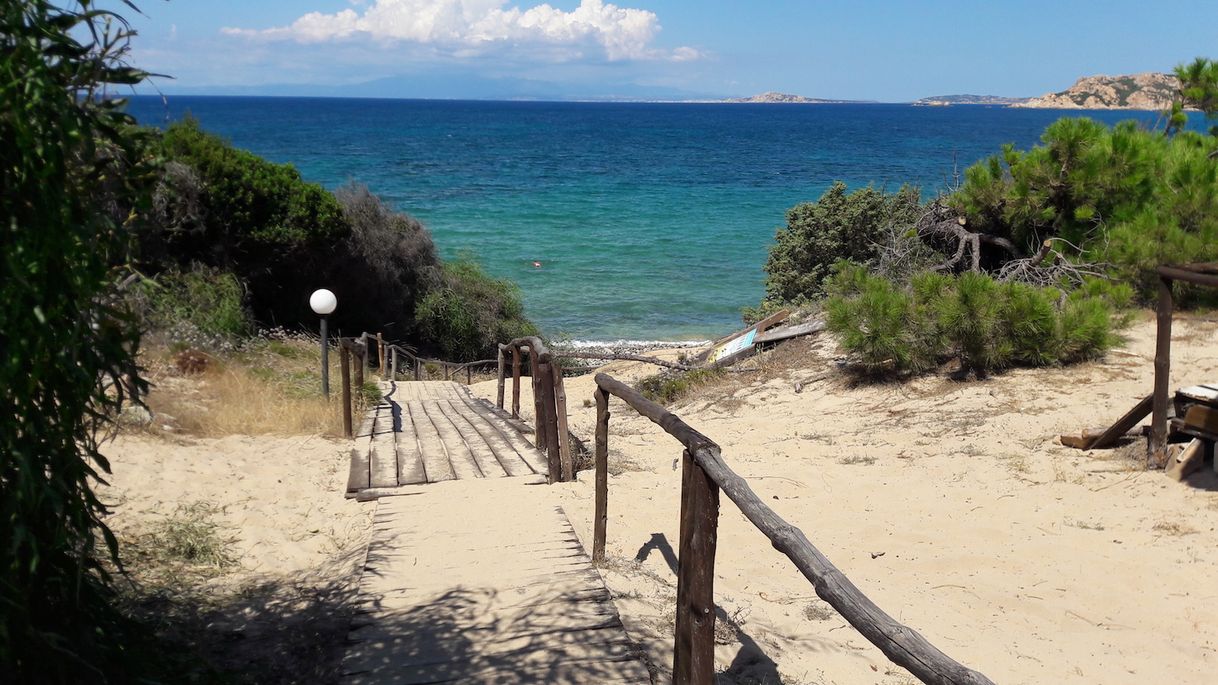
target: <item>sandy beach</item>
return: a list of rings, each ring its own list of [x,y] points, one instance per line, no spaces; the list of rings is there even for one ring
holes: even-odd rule
[[[957,383],[934,375],[903,384],[853,386],[839,373],[816,381],[838,353],[828,339],[809,345],[805,367],[758,385],[741,380],[737,390],[718,388],[670,408],[722,446],[724,457],[778,513],[795,525],[874,601],[950,655],[1001,683],[1207,683],[1218,663],[1216,592],[1206,575],[1218,562],[1218,485],[1210,472],[1179,485],[1140,466],[1141,445],[1085,453],[1058,445],[1058,435],[1109,423],[1149,392],[1153,376],[1154,323],[1144,317],[1128,331],[1129,344],[1097,362],[1061,369],[1015,370],[982,382]],[[817,597],[804,578],[723,498],[714,589],[718,605],[740,630],[723,629],[716,657],[728,683],[913,683]],[[629,630],[661,669],[670,669],[680,479],[678,443],[616,399],[611,402],[608,564],[603,573]],[[1218,324],[1180,320],[1175,331],[1173,387],[1218,378]],[[590,545],[593,501],[590,471],[576,482],[554,486],[586,547]],[[588,442],[595,432],[591,377],[567,379],[571,431]],[[618,361],[602,370],[628,382],[652,372],[638,364]],[[495,383],[482,383],[474,391],[493,400]]]
[[[1129,344],[1100,361],[1063,369],[1015,370],[981,382],[956,383],[938,374],[901,384],[854,384],[833,365],[838,352],[830,339],[805,340],[785,349],[783,370],[735,374],[670,408],[722,446],[724,457],[778,513],[797,526],[874,601],[950,655],[1001,683],[1206,683],[1218,663],[1218,616],[1207,571],[1218,565],[1218,483],[1208,469],[1182,485],[1140,466],[1141,445],[1085,453],[1060,446],[1056,436],[1108,423],[1148,392],[1152,379],[1153,323],[1145,316],[1129,330]],[[110,523],[124,539],[134,539],[181,506],[205,501],[229,543],[235,565],[197,582],[217,601],[209,609],[210,635],[243,636],[218,647],[220,664],[262,659],[284,625],[302,631],[283,661],[309,664],[300,675],[323,682],[333,674],[345,629],[344,611],[374,506],[343,498],[349,443],[315,437],[167,438],[138,433],[121,436],[105,450],[114,462],[113,485],[102,493],[116,507]],[[723,684],[913,683],[820,600],[803,577],[723,498],[714,591],[719,610],[717,658]],[[665,682],[671,659],[680,476],[678,443],[616,399],[611,404],[608,558],[602,573],[632,638],[640,643]],[[1218,323],[1178,321],[1172,386],[1218,379]],[[586,547],[590,545],[593,502],[592,472],[581,472],[577,481],[550,487]],[[594,429],[591,375],[566,379],[571,431],[590,444]],[[602,370],[629,383],[654,372],[649,365],[616,361]],[[494,400],[494,381],[474,385],[475,394]],[[525,386],[522,407],[533,407]]]

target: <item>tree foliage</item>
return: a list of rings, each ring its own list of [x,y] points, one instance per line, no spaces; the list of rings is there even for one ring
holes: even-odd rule
[[[444,266],[430,234],[418,220],[389,208],[365,186],[351,183],[333,193],[303,180],[292,166],[272,163],[202,130],[195,120],[174,123],[160,136],[158,150],[166,159],[157,192],[153,219],[141,231],[144,261],[152,272],[193,273],[233,274],[244,285],[253,317],[261,323],[290,326],[313,326],[317,318],[307,306],[307,294],[322,286],[334,291],[341,303],[331,319],[332,328],[348,335],[366,331],[384,331],[391,339],[404,340],[425,351],[449,355],[454,359],[474,359],[493,353],[497,332],[532,327],[523,317],[519,294],[509,285],[486,277],[471,260]]]
[[[1026,254],[1032,254],[1045,238],[1063,239],[1068,253],[1081,261],[1103,265],[1111,277],[1136,283],[1144,297],[1153,294],[1153,269],[1162,263],[1218,260],[1218,166],[1211,156],[1218,148],[1218,138],[1187,131],[1167,138],[1125,122],[1110,128],[1086,118],[1065,118],[1051,124],[1043,134],[1041,144],[1022,152],[1007,146],[1002,153],[968,168],[965,185],[948,200],[966,218],[970,229],[1009,239]]]
[[[115,208],[146,209],[153,179],[142,160],[141,146],[118,102],[102,99],[107,86],[137,84],[145,75],[123,63],[130,34],[124,20],[86,0],[59,3],[27,0],[0,4],[0,189],[0,387],[4,388],[0,421],[0,682],[104,682],[107,676],[120,681],[125,643],[116,635],[120,622],[107,603],[110,581],[103,562],[107,555],[117,560],[116,541],[102,520],[106,510],[93,489],[110,468],[98,448],[103,432],[121,404],[144,389],[135,361],[138,331],[134,318],[120,306],[115,290],[129,263],[129,214]]]
[[[1197,57],[1191,63],[1176,65],[1174,72],[1180,84],[1177,96],[1173,101],[1168,114],[1167,133],[1174,133],[1184,129],[1188,121],[1186,108],[1192,108],[1202,111],[1210,120],[1218,116],[1218,61]],[[1218,135],[1218,125],[1210,128],[1211,135]]]
[[[1063,299],[1056,288],[1040,288],[1020,283],[1001,282],[984,273],[967,272],[954,276],[926,271],[904,285],[869,272],[864,266],[844,261],[838,263],[828,285],[830,296],[826,303],[827,323],[860,370],[872,375],[919,373],[933,368],[951,358],[959,359],[961,372],[974,372],[978,377],[1013,366],[1041,366],[1073,363],[1098,356],[1119,342],[1117,331],[1129,322],[1121,312],[1132,296],[1130,288],[1093,280]]]
[[[778,231],[764,268],[767,275],[765,299],[769,302],[795,302],[817,298],[824,293],[824,283],[837,259],[847,259],[863,264],[875,258],[886,230],[895,225],[909,225],[916,220],[920,207],[919,191],[911,187],[903,187],[894,194],[870,187],[849,192],[841,181],[835,183],[814,203],[802,203],[788,210],[786,227]]]
[[[518,288],[511,281],[490,278],[470,257],[445,263],[440,284],[427,292],[419,303],[417,316],[419,339],[424,346],[437,350],[448,359],[468,361],[493,357],[496,343],[538,333],[536,327],[524,317],[523,307]]]

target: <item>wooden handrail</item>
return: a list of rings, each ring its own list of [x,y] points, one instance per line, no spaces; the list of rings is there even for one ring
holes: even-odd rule
[[[568,481],[574,479],[574,466],[571,451],[567,417],[566,398],[562,369],[557,360],[542,340],[534,335],[499,344],[496,364],[498,373],[496,397],[497,407],[505,409],[505,389],[507,374],[506,354],[512,353],[511,371],[513,383],[511,413],[514,418],[519,418],[519,405],[521,374],[521,355],[527,354],[534,405],[534,437],[538,448],[546,455],[550,482]]]
[[[924,683],[963,685],[994,685],[988,678],[950,658],[914,630],[896,621],[866,596],[809,541],[802,531],[780,517],[754,493],[746,481],[733,471],[722,458],[719,446],[663,407],[647,399],[632,388],[601,372],[595,376],[597,417],[594,463],[596,467],[593,560],[603,562],[607,522],[608,395],[615,395],[684,445],[676,634],[674,654],[674,683],[709,684],[714,679],[713,588],[715,543],[718,512],[718,493],[721,489],[778,551],[787,556],[811,583],[817,595],[842,615],[849,623],[896,664],[905,668]]]

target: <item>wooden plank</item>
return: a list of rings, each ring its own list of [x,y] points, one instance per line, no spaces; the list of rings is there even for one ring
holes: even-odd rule
[[[755,352],[754,341],[756,336],[763,333],[769,328],[785,320],[790,314],[789,310],[783,309],[759,321],[753,325],[733,333],[714,342],[707,351],[698,356],[698,361],[718,365],[729,365]]]
[[[548,474],[544,457],[525,436],[520,427],[528,427],[524,424],[513,420],[505,414],[498,413],[491,404],[473,398],[462,398],[464,402],[476,416],[495,428],[498,433],[504,437],[515,453],[518,459],[534,474]],[[510,475],[528,475],[514,466],[509,471]]]
[[[1194,438],[1181,452],[1170,459],[1165,470],[1167,476],[1177,481],[1182,481],[1192,473],[1200,469],[1203,463],[1205,455],[1205,441],[1199,438]]]
[[[513,476],[531,475],[533,471],[499,430],[488,422],[469,405],[460,399],[451,400],[453,407],[452,417],[460,423],[459,428],[465,436],[477,435],[479,440],[490,450],[495,465],[504,475]],[[489,468],[483,465],[484,472]]]
[[[386,404],[383,409],[379,406],[373,428],[369,451],[370,479],[370,487],[391,487],[399,485],[396,440],[391,409]]]
[[[397,479],[400,485],[427,483],[427,475],[417,434],[417,429],[413,418],[405,406],[399,403],[399,418],[398,425],[400,432],[396,437],[396,445],[398,472]]]
[[[715,677],[714,649],[715,645],[714,626],[715,622],[713,590],[717,529],[719,510],[719,488],[693,459],[689,451],[683,452],[678,579],[673,675],[674,685],[713,684]]]
[[[1102,449],[1113,445],[1141,422],[1152,410],[1154,399],[1154,395],[1148,395],[1141,400],[1100,435],[1089,442],[1083,449]]]
[[[443,405],[437,401],[422,402],[420,406],[430,419],[440,438],[454,473],[458,479],[484,477],[469,447],[462,439],[460,434],[444,413]]]
[[[440,435],[429,416],[424,410],[424,400],[411,400],[402,404],[404,411],[408,411],[416,431],[421,456],[428,482],[435,482],[457,478]]]
[[[822,320],[815,320],[807,323],[774,328],[755,336],[753,341],[754,345],[778,342],[783,340],[815,334],[825,330],[827,324]]]
[[[452,425],[468,448],[482,476],[490,478],[508,476],[507,471],[500,460],[495,448],[469,420],[466,415],[469,411],[465,404],[457,398],[437,402],[436,406],[440,407],[445,417]]]
[[[547,489],[522,484],[526,479],[460,480],[412,488],[415,496],[381,499],[377,506],[366,568],[360,580],[356,610],[340,683],[351,684],[420,683],[650,683],[649,673],[625,632],[609,595],[561,509],[554,505]],[[487,509],[511,515],[472,517],[467,514],[474,502]]]
[[[1218,434],[1218,409],[1210,406],[1195,404],[1187,408],[1182,422],[1188,427],[1213,434]]]
[[[351,493],[360,491],[368,488],[370,479],[369,452],[361,446],[350,450],[351,456],[347,492]]]

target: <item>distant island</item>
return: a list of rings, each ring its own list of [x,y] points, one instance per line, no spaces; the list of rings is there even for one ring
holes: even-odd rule
[[[922,98],[911,103],[916,106],[940,106],[963,105],[981,105],[1018,106],[1029,98],[1021,98],[990,95],[956,94],[958,95],[941,95]]]
[[[729,98],[720,101],[727,103],[756,103],[779,104],[841,104],[866,102],[854,100],[840,100],[811,98],[799,95],[771,91],[747,97]]]
[[[920,99],[910,103],[917,106],[990,105],[1020,108],[1101,110],[1127,109],[1132,110],[1162,110],[1169,107],[1178,90],[1179,84],[1175,76],[1163,73],[1149,72],[1136,74],[1111,76],[1098,75],[1079,78],[1070,88],[1036,97],[1026,98],[966,94],[933,96]]]
[[[1139,74],[1114,76],[1100,75],[1080,78],[1068,89],[1034,98],[1012,105],[1014,107],[1068,109],[1116,109],[1161,110],[1169,107],[1179,88],[1179,82],[1173,74],[1149,72]]]

